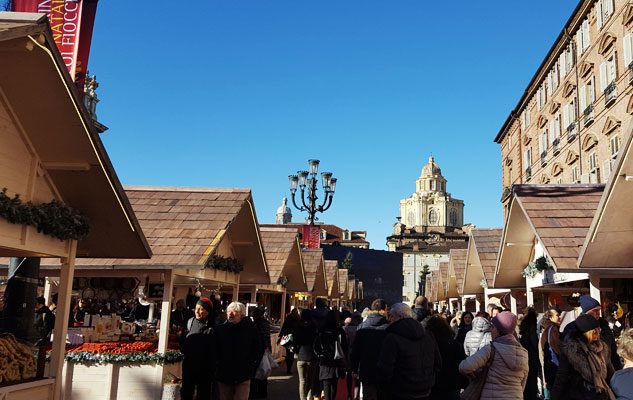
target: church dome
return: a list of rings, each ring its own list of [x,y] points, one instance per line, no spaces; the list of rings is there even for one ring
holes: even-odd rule
[[[277,209],[277,214],[291,214],[291,210],[287,205],[287,198],[284,197],[282,201],[282,205]]]
[[[438,165],[434,162],[434,160],[433,156],[429,156],[429,162],[424,166],[422,172],[421,176],[428,176],[441,175],[441,170]]]

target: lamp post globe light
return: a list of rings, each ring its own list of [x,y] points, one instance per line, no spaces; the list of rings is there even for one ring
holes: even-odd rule
[[[301,170],[294,175],[288,176],[292,201],[293,206],[300,211],[308,211],[307,223],[312,226],[318,218],[314,215],[318,212],[324,213],[331,205],[337,182],[337,178],[333,178],[332,172],[321,172],[321,182],[325,195],[321,204],[317,205],[318,198],[317,193],[319,160],[313,159],[308,161],[309,171]],[[301,202],[301,206],[297,206],[296,197],[297,188],[300,188]]]

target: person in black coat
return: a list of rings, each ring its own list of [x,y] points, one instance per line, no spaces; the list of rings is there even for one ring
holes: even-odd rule
[[[528,351],[528,360],[529,370],[526,385],[524,389],[524,400],[536,400],[538,395],[538,380],[541,370],[541,365],[539,355],[539,341],[537,331],[537,313],[533,308],[529,307],[526,311],[519,328],[520,340],[521,345]]]
[[[55,323],[55,316],[50,309],[46,306],[44,297],[36,297],[34,325],[35,325],[36,345],[39,346],[45,346],[49,344],[51,339],[51,335],[53,331]]]
[[[435,384],[432,389],[430,397],[431,400],[460,400],[460,391],[468,385],[468,381],[466,377],[459,373],[459,363],[466,358],[464,347],[451,337],[453,332],[447,321],[438,315],[434,315],[428,319],[426,326],[427,332],[432,333],[437,343],[442,360],[442,367],[440,373],[437,375]]]
[[[227,306],[227,321],[216,328],[216,345],[218,370],[217,377],[219,394],[221,399],[247,400],[250,390],[250,381],[254,376],[264,354],[264,345],[257,329],[251,319],[246,316],[246,308],[243,303],[233,302]]]
[[[319,369],[318,360],[314,352],[313,346],[317,335],[317,329],[312,317],[312,311],[308,309],[304,309],[301,313],[301,317],[300,321],[292,333],[295,345],[298,349],[297,356],[297,367],[299,378],[299,390],[300,400],[312,399],[320,396],[321,391],[318,377]]]
[[[335,310],[330,310],[327,314],[322,328],[318,329],[316,338],[314,344],[314,351],[319,360],[319,378],[325,396],[325,400],[334,400],[336,397],[338,379],[344,376],[344,372],[343,368],[344,364],[345,354],[339,354],[348,347],[345,333],[339,323],[339,313]]]
[[[213,307],[211,301],[206,298],[202,298],[196,303],[195,316],[186,321],[180,341],[180,350],[183,354],[181,400],[192,400],[196,392],[196,400],[210,400],[215,368],[215,349],[213,325],[209,316]]]
[[[389,312],[390,325],[386,329],[386,336],[383,342],[377,366],[377,375],[379,382],[379,398],[393,400],[428,400],[437,374],[441,371],[442,361],[437,344],[432,334],[428,333],[423,326],[412,317],[412,309],[404,303],[395,303]]]
[[[455,340],[463,346],[467,332],[472,331],[472,322],[474,318],[473,314],[467,311],[462,314],[457,333]]]
[[[352,371],[358,375],[362,384],[363,400],[376,400],[378,397],[377,386],[377,372],[376,367],[380,354],[381,347],[386,334],[386,329],[388,325],[388,321],[383,316],[386,305],[382,299],[376,299],[372,304],[372,308],[366,320],[359,325],[356,332],[356,336],[351,350],[350,359]]]

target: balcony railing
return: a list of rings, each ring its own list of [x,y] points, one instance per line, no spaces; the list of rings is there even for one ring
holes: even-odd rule
[[[542,152],[541,152],[540,156],[541,166],[545,166],[547,163],[547,152],[546,150]]]
[[[591,104],[587,106],[583,112],[583,116],[584,126],[587,126],[591,124],[594,120],[593,105],[592,106]]]
[[[615,82],[611,82],[604,90],[605,102],[605,106],[610,106],[615,100],[617,96],[617,94]]]
[[[570,142],[574,140],[576,136],[576,124],[577,123],[573,122],[566,128],[567,136],[567,141]]]
[[[560,138],[558,137],[556,137],[552,143],[553,149],[553,154],[556,155],[560,152]]]
[[[532,175],[532,171],[531,167],[528,167],[525,169],[526,181],[529,181],[531,179]]]

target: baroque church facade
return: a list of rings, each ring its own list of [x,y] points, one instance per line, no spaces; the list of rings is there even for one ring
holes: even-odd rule
[[[412,195],[400,201],[400,216],[393,227],[393,234],[387,238],[388,251],[403,252],[403,273],[404,277],[403,296],[403,301],[411,303],[422,290],[421,273],[427,265],[429,271],[438,271],[440,262],[448,262],[450,249],[467,249],[468,231],[472,226],[464,224],[464,200],[453,198],[447,190],[447,181],[443,176],[440,168],[431,155],[415,184],[416,190]]]

